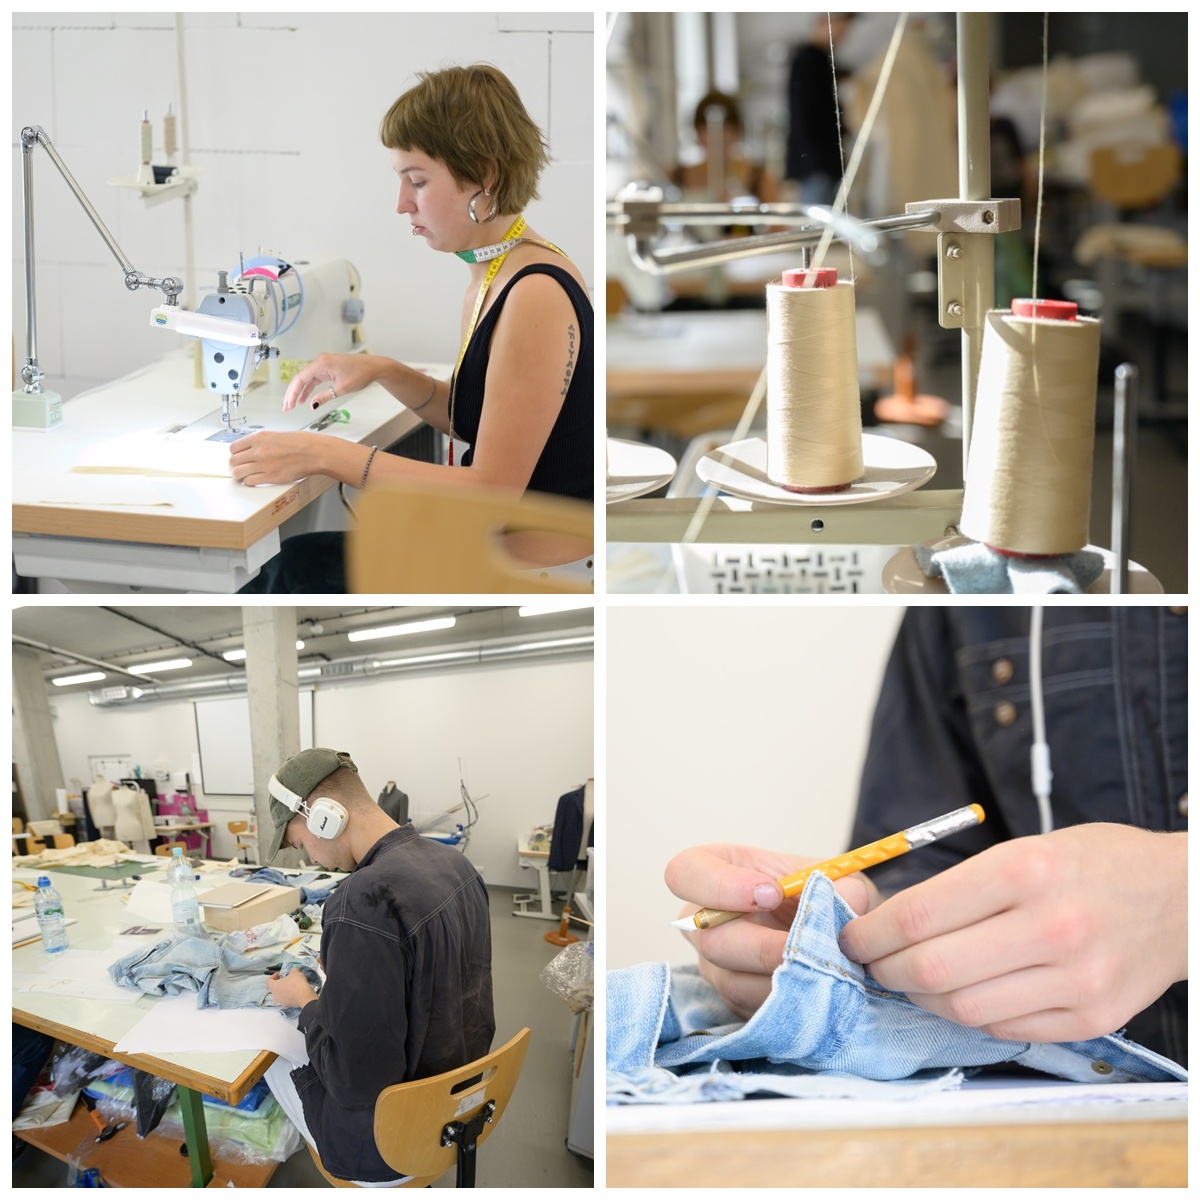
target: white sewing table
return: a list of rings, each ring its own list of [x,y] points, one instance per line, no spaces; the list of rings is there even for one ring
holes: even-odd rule
[[[170,353],[148,367],[64,402],[62,425],[50,430],[13,429],[13,554],[16,573],[29,578],[61,580],[71,591],[94,592],[130,587],[151,591],[235,592],[278,552],[284,523],[292,520],[294,533],[310,527],[295,519],[336,482],[318,475],[284,485],[245,487],[228,478],[228,444],[207,439],[221,430],[220,398],[195,385],[194,352],[186,348]],[[302,431],[335,408],[347,408],[352,419],[328,426],[322,433],[359,443],[388,446],[422,423],[378,384],[314,410],[281,412],[283,385],[267,383],[251,388],[238,409],[248,422],[275,431]],[[450,373],[445,366],[413,364],[441,379]],[[80,467],[103,468],[105,473],[78,473]]]
[[[517,838],[518,867],[536,870],[538,879],[538,893],[534,894],[514,895],[514,915],[555,920],[559,920],[552,910],[548,868],[549,850],[547,842],[545,849],[534,849]],[[536,897],[539,906],[535,909],[528,907]]]
[[[104,1178],[122,1186],[184,1187],[209,1185],[205,1175],[212,1177],[212,1186],[262,1187],[278,1164],[254,1165],[218,1161],[210,1156],[200,1096],[203,1092],[235,1105],[242,1100],[277,1056],[269,1051],[229,1051],[213,1053],[147,1054],[115,1053],[113,1048],[159,1000],[147,994],[130,1004],[42,991],[12,989],[12,1021],[177,1083],[187,1131],[188,1157],[180,1156],[177,1143],[167,1138],[138,1139],[132,1124],[88,1155],[87,1165],[98,1166]],[[95,880],[46,867],[13,869],[13,878],[33,883],[39,874],[49,874],[63,898],[72,947],[93,951],[107,950],[120,929],[125,905],[120,892],[93,890]],[[81,1103],[65,1124],[18,1131],[20,1137],[64,1161],[77,1151],[87,1133],[97,1131]],[[48,960],[39,939],[13,948],[12,973],[41,974]],[[214,872],[212,882],[226,882],[228,875]]]

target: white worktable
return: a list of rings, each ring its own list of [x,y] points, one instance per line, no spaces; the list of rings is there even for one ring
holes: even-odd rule
[[[281,528],[335,484],[320,475],[284,485],[249,488],[228,477],[228,444],[206,439],[221,428],[219,398],[195,385],[193,352],[183,348],[148,367],[64,403],[64,422],[54,430],[13,430],[13,552],[16,571],[24,577],[64,580],[73,591],[105,591],[125,585],[152,591],[234,592],[279,550]],[[377,384],[314,411],[280,412],[283,385],[266,383],[251,389],[238,410],[248,423],[277,431],[302,431],[333,408],[347,408],[351,421],[328,426],[323,435],[382,446],[392,443],[422,423]],[[176,474],[96,474],[76,472],[79,465]],[[441,379],[450,373],[445,366],[413,364]]]

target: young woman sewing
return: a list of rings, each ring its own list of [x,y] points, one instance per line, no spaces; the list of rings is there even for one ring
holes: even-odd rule
[[[440,481],[462,486],[538,491],[591,501],[593,497],[593,310],[581,275],[564,253],[527,226],[520,212],[536,195],[537,180],[548,159],[544,140],[509,80],[494,67],[480,64],[427,73],[391,106],[380,127],[400,184],[396,210],[431,249],[456,255],[468,264],[469,280],[461,315],[461,347],[452,381],[438,381],[387,356],[322,354],[293,378],[283,400],[285,411],[331,390],[339,398],[377,382],[424,421],[468,447],[458,463],[423,463],[320,434],[259,432],[231,444],[232,477],[248,485],[280,483],[319,473],[356,488],[391,478]],[[293,537],[242,592],[345,592],[344,534],[328,533]],[[562,579],[591,580],[591,547],[557,535],[527,533],[511,537],[505,546],[513,555]]]

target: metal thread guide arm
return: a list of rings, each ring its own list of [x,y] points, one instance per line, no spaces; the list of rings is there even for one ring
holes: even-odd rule
[[[133,291],[147,286],[162,291],[168,305],[175,306],[184,284],[176,277],[153,278],[136,269],[121,249],[41,127],[32,124],[21,130],[27,326],[27,354],[21,373],[23,388],[14,393],[13,425],[48,429],[62,421],[61,397],[42,388],[44,376],[37,359],[35,262],[34,257],[34,218],[32,176],[32,152],[38,144],[45,150],[123,270],[127,289]]]

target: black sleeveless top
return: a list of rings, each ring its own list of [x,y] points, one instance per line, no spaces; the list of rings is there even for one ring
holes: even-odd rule
[[[534,263],[522,268],[511,279],[476,326],[457,376],[453,420],[456,437],[472,445],[463,456],[463,465],[470,466],[481,419],[490,351],[490,340],[511,287],[524,276],[537,273],[550,275],[561,285],[571,301],[578,319],[579,333],[576,364],[563,404],[527,486],[529,490],[594,501],[594,371],[593,367],[594,315],[588,295],[565,269],[549,263]]]

